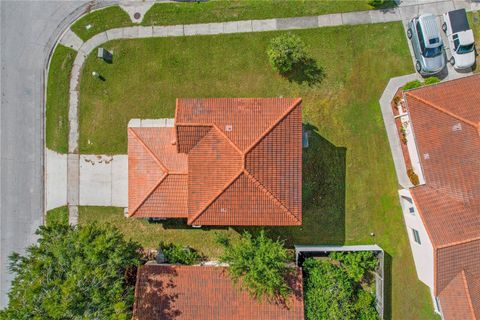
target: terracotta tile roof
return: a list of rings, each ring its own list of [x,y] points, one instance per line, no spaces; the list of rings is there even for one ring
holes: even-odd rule
[[[445,320],[446,319],[471,320],[480,319],[480,278],[476,277],[465,271],[461,271],[452,279],[445,289],[441,292],[439,297],[440,301],[440,306]]]
[[[207,266],[151,265],[140,266],[137,276],[133,320],[213,320],[223,319],[236,320],[254,319],[263,320],[303,320],[303,295],[301,270],[297,269],[296,274],[290,281],[294,292],[285,305],[270,303],[265,300],[259,301],[249,296],[247,292],[234,285],[227,273],[227,268]]]
[[[435,272],[434,276],[435,294],[443,294],[443,304],[452,305],[447,300],[455,294],[444,294],[443,290],[454,292],[455,285],[454,278],[464,271],[476,277],[480,276],[480,189],[480,77],[476,75],[435,85],[412,90],[405,93],[414,135],[425,179],[425,185],[414,187],[411,191],[433,245],[435,258],[434,266]]]
[[[128,128],[128,179],[129,205],[128,212],[129,216],[146,217],[187,217],[187,158],[185,154],[180,154],[172,143],[175,139],[175,128],[156,128]]]
[[[155,133],[143,132],[147,128],[129,129],[129,160],[133,165],[129,179],[129,211],[141,205],[143,209],[136,209],[135,215],[146,216],[153,211],[157,217],[168,211],[167,217],[177,215],[184,210],[185,196],[189,224],[204,225],[301,225],[302,147],[301,99],[284,98],[248,99],[232,98],[217,98],[213,99],[177,99],[175,131],[163,131],[166,135],[159,140]],[[175,187],[182,194],[172,199],[177,192],[162,193],[160,180],[165,179],[158,171],[167,172],[171,168],[181,173],[188,172],[187,187],[180,188],[182,179],[176,180]],[[167,209],[173,201],[178,201],[178,207],[171,210]],[[149,196],[152,188],[158,188],[157,196]],[[156,162],[149,161],[148,154],[154,155]],[[155,178],[148,175],[151,170],[156,170]],[[141,197],[146,194],[150,197],[150,202]],[[181,157],[178,165],[176,156]],[[143,160],[142,170],[138,169]],[[138,182],[145,184],[137,187]]]

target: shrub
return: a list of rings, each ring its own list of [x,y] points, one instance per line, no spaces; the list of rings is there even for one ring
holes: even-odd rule
[[[303,63],[309,59],[309,57],[306,51],[304,42],[297,36],[289,33],[273,38],[267,51],[270,63],[275,70],[284,75],[294,71],[295,66],[297,66]]]
[[[334,252],[330,253],[329,257],[333,259],[338,260],[346,271],[348,275],[352,280],[357,282],[361,281],[367,271],[373,271],[377,265],[377,260],[374,253],[371,251],[359,251],[357,252]]]
[[[167,244],[163,243],[160,243],[160,247],[165,257],[166,261],[172,264],[192,265],[201,260],[200,254],[194,250],[189,247],[184,247],[180,245],[173,244],[171,243]]]
[[[424,82],[424,85],[428,85],[438,83],[440,82],[440,79],[434,76],[431,77],[427,78],[426,78]]]
[[[407,174],[409,178],[412,183],[412,184],[417,185],[419,184],[419,179],[417,175],[413,170],[414,169],[408,169],[407,172]]]
[[[303,262],[304,280],[304,292],[305,316],[307,320],[332,319],[342,319],[351,320],[356,319],[371,320],[378,319],[374,304],[375,301],[371,293],[364,291],[361,286],[354,282],[341,267],[335,266],[330,261],[308,258]]]
[[[384,1],[385,0],[369,0],[369,2],[368,2],[370,6],[375,7],[377,7],[383,5]]]
[[[241,280],[242,286],[253,296],[260,299],[264,296],[271,300],[283,300],[287,297],[291,290],[286,279],[291,270],[288,266],[289,259],[288,254],[282,243],[278,240],[274,241],[266,236],[263,230],[257,237],[253,237],[250,233],[246,232],[242,235],[240,239],[234,242],[226,242],[224,253],[221,257],[221,261],[229,264],[229,272],[234,282]]]
[[[403,90],[408,90],[420,87],[422,86],[422,82],[418,80],[414,80],[409,82],[408,82],[403,86]]]

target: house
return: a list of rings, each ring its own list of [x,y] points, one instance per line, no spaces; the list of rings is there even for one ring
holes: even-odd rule
[[[406,226],[419,279],[430,288],[436,311],[442,314],[444,319],[480,319],[480,76],[476,75],[403,92],[405,112],[401,117],[406,138],[404,153],[407,168],[411,168],[418,177],[418,185],[400,190],[399,194]]]
[[[186,218],[189,225],[199,225],[276,226],[302,225],[302,140],[301,99],[282,98],[212,98],[208,99],[178,99],[174,122],[161,125],[154,121],[134,120],[129,123],[128,134],[128,217],[149,218]]]
[[[293,292],[285,303],[270,302],[265,299],[259,300],[252,297],[246,291],[235,285],[229,276],[227,267],[205,266],[159,265],[143,265],[138,271],[135,292],[135,298],[133,316],[133,320],[151,320],[155,319],[172,320],[215,320],[219,319],[240,320],[251,319],[274,320],[303,320],[303,288],[301,271],[298,267],[289,281]]]

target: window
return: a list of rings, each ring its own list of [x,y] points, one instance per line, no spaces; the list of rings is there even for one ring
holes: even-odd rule
[[[412,231],[415,242],[418,242],[416,243],[421,244],[420,237],[418,231],[412,228]]]
[[[414,215],[415,211],[414,207],[409,207],[409,210],[410,214]]]

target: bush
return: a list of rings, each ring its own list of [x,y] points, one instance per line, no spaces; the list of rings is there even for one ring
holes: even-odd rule
[[[334,265],[330,261],[308,258],[303,262],[304,278],[304,292],[305,316],[307,320],[334,319],[351,320],[355,319],[370,320],[378,319],[374,304],[375,300],[371,293],[365,291],[349,277],[343,269]]]
[[[441,82],[440,81],[440,79],[436,77],[432,76],[433,77],[426,78],[424,82],[424,85],[429,85],[437,83]]]
[[[172,264],[192,265],[201,260],[200,254],[194,250],[188,247],[185,247],[178,245],[170,243],[168,244],[163,243],[160,243],[160,247],[165,257],[166,261]]]
[[[329,257],[333,259],[338,260],[346,271],[349,277],[354,281],[358,282],[362,280],[366,272],[372,271],[376,268],[377,264],[377,259],[372,251],[359,251],[357,252],[334,252],[330,253]]]
[[[267,51],[270,63],[275,70],[284,75],[294,71],[295,67],[303,63],[309,59],[309,57],[306,51],[304,42],[297,36],[289,33],[273,38]]]
[[[410,180],[415,186],[419,184],[419,180],[418,175],[412,170],[414,169],[408,169],[407,172],[407,174]]]
[[[288,254],[282,243],[278,240],[274,241],[267,237],[262,230],[257,237],[253,237],[250,233],[246,232],[242,235],[240,239],[232,243],[227,242],[224,253],[221,258],[221,261],[229,264],[229,272],[235,283],[241,280],[241,284],[253,296],[260,299],[264,296],[271,300],[283,300],[288,296],[291,291],[286,279],[291,270],[287,265],[289,261]]]
[[[377,7],[383,5],[384,1],[385,0],[369,0],[369,2],[368,2],[370,6],[375,7]]]
[[[420,87],[422,86],[422,82],[418,80],[414,80],[409,82],[408,82],[403,86],[403,90],[408,90]]]

